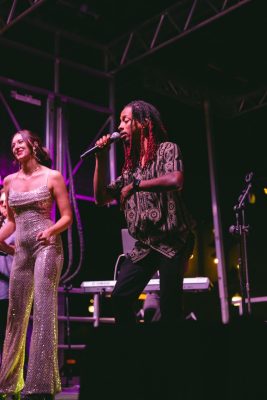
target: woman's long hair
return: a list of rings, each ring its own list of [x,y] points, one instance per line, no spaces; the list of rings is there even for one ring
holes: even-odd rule
[[[51,168],[52,162],[48,150],[44,147],[43,146],[41,140],[36,134],[29,130],[25,129],[24,129],[17,132],[13,135],[13,137],[17,134],[21,135],[24,141],[29,147],[33,156],[39,164],[43,165],[47,167]]]
[[[145,156],[145,166],[152,162],[156,155],[157,150],[160,143],[167,140],[167,132],[161,120],[161,117],[159,112],[153,105],[142,100],[134,100],[126,105],[124,108],[131,107],[132,111],[132,129],[135,122],[139,122],[142,126],[140,130],[140,136],[136,135],[131,135],[129,145],[124,145],[124,149],[125,161],[123,166],[123,170],[130,170],[136,167]],[[145,152],[144,144],[144,140],[146,137],[148,141],[147,149]]]

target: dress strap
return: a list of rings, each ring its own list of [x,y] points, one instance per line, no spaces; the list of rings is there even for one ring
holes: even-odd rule
[[[48,171],[46,179],[46,185],[48,188],[48,181],[50,173]]]

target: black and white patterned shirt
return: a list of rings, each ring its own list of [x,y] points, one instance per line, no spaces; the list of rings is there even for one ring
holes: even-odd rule
[[[193,221],[185,206],[181,196],[181,191],[176,190],[172,191],[154,192],[140,191],[135,193],[126,199],[124,211],[126,221],[129,232],[137,241],[132,251],[129,255],[133,261],[138,261],[144,257],[153,249],[161,253],[170,258],[174,257],[179,250],[184,244],[190,231],[193,229]],[[155,160],[148,166],[143,168],[139,165],[134,171],[126,171],[114,181],[109,184],[107,189],[112,196],[119,199],[121,189],[132,182],[133,176],[138,179],[145,180],[160,177],[172,172],[177,171],[183,172],[183,165],[182,156],[179,148],[175,143],[169,142],[163,142],[159,146]]]

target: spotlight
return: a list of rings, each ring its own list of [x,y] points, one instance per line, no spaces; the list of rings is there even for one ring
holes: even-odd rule
[[[238,307],[240,305],[242,298],[239,293],[235,293],[237,294],[233,295],[231,301],[232,301],[232,305]]]

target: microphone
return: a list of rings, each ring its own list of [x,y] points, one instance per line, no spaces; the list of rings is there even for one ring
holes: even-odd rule
[[[80,158],[82,159],[91,154],[93,154],[98,151],[101,151],[105,146],[103,148],[96,146],[94,146],[82,154],[81,154]],[[121,137],[119,132],[113,132],[110,137],[109,139],[111,144],[119,140],[120,138]]]
[[[234,225],[231,225],[229,228],[229,233],[233,234],[233,235],[238,233],[239,231],[238,227]]]

